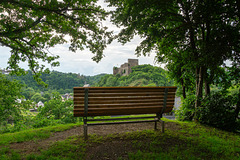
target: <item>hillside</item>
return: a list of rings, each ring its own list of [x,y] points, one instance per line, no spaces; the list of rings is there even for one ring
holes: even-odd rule
[[[172,86],[174,81],[169,80],[167,76],[167,71],[159,67],[148,65],[140,65],[132,68],[132,72],[128,76],[124,76],[108,74],[101,74],[94,76],[86,76],[78,74],[72,73],[65,73],[54,71],[50,72],[50,74],[42,74],[41,78],[43,82],[44,82],[49,86],[46,88],[43,86],[38,84],[33,78],[32,72],[30,70],[26,75],[18,76],[13,76],[7,75],[7,78],[11,80],[15,79],[20,81],[24,86],[22,92],[26,99],[31,99],[33,95],[37,93],[40,94],[50,94],[56,91],[62,94],[68,93],[72,93],[73,87],[82,86],[86,83],[91,85],[89,86],[97,86],[101,87],[108,86],[112,87],[113,86]]]
[[[83,159],[104,160],[109,159],[113,160],[136,159],[138,160],[153,159],[215,159],[236,160],[240,158],[240,136],[236,134],[222,131],[217,129],[203,126],[193,122],[187,122],[171,121],[165,119],[166,122],[165,127],[166,131],[162,134],[160,130],[154,131],[153,128],[154,124],[150,123],[113,125],[101,126],[93,126],[89,127],[89,132],[90,136],[88,141],[83,141],[83,127],[79,124],[71,124],[31,130],[8,134],[2,134],[0,138],[0,159],[29,159],[33,160],[38,159]]]
[[[131,73],[127,76],[120,76],[119,74],[117,75],[108,74],[102,77],[101,78],[99,82],[98,81],[97,86],[111,87],[112,86],[171,86],[173,85],[173,81],[170,80],[167,76],[167,71],[159,67],[148,65],[140,65],[132,67],[132,73]]]
[[[9,80],[10,79],[14,79],[18,80],[22,83],[26,85],[24,86],[30,87],[35,90],[43,91],[52,90],[56,90],[60,92],[61,93],[67,93],[72,92],[72,88],[78,86],[82,86],[86,83],[90,84],[92,86],[96,85],[100,79],[100,78],[104,76],[106,74],[101,74],[94,76],[86,76],[78,74],[72,73],[65,73],[54,71],[53,71],[49,74],[42,74],[41,78],[47,85],[48,83],[48,88],[46,88],[42,86],[37,84],[37,83],[33,78],[32,72],[28,71],[28,74],[21,76],[12,76],[8,75]]]

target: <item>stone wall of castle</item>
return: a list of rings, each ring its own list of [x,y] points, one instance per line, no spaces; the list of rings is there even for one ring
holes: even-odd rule
[[[138,59],[128,59],[128,63],[125,63],[120,66],[120,68],[114,67],[113,70],[113,75],[120,74],[122,76],[129,75],[132,71],[132,69],[130,69],[134,66],[137,66],[138,64]]]

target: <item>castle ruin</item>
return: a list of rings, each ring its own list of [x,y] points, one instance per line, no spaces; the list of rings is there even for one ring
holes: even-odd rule
[[[121,74],[119,75],[124,76],[125,76],[130,74],[132,71],[132,69],[131,68],[140,64],[138,64],[138,59],[128,59],[128,63],[125,63],[120,66],[120,68],[116,67],[113,67],[113,75]]]

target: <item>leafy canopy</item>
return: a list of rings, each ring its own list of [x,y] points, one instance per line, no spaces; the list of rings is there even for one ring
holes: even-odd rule
[[[48,69],[43,65],[39,63],[46,62],[53,66],[58,66],[60,62],[54,61],[59,57],[50,53],[49,52],[49,48],[56,46],[58,44],[62,44],[68,42],[70,43],[69,49],[72,51],[76,51],[78,49],[82,50],[87,48],[96,55],[92,59],[97,62],[103,57],[103,51],[107,43],[111,41],[111,32],[108,32],[106,27],[104,27],[101,23],[106,17],[108,13],[99,6],[96,5],[96,0],[17,0],[1,0],[0,5],[0,45],[11,48],[11,55],[8,62],[9,69],[13,69],[14,73],[19,73],[19,71],[23,72],[24,70],[18,66],[20,62],[28,62],[29,67],[37,76],[39,78],[40,73],[44,71],[48,73]]]

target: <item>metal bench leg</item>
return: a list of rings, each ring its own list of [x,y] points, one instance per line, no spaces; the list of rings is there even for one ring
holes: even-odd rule
[[[161,120],[161,116],[162,118],[161,114],[157,113],[156,116],[155,121],[156,119],[154,129],[157,130],[157,122],[160,122]]]
[[[164,133],[164,121],[161,121],[162,125],[162,133]]]
[[[88,139],[87,130],[87,120],[88,119],[84,118],[84,126],[83,124],[84,130],[84,139],[87,140]]]
[[[87,130],[87,124],[84,124],[84,139],[87,140],[88,139]]]
[[[154,129],[157,130],[157,121],[155,121],[155,124]]]

